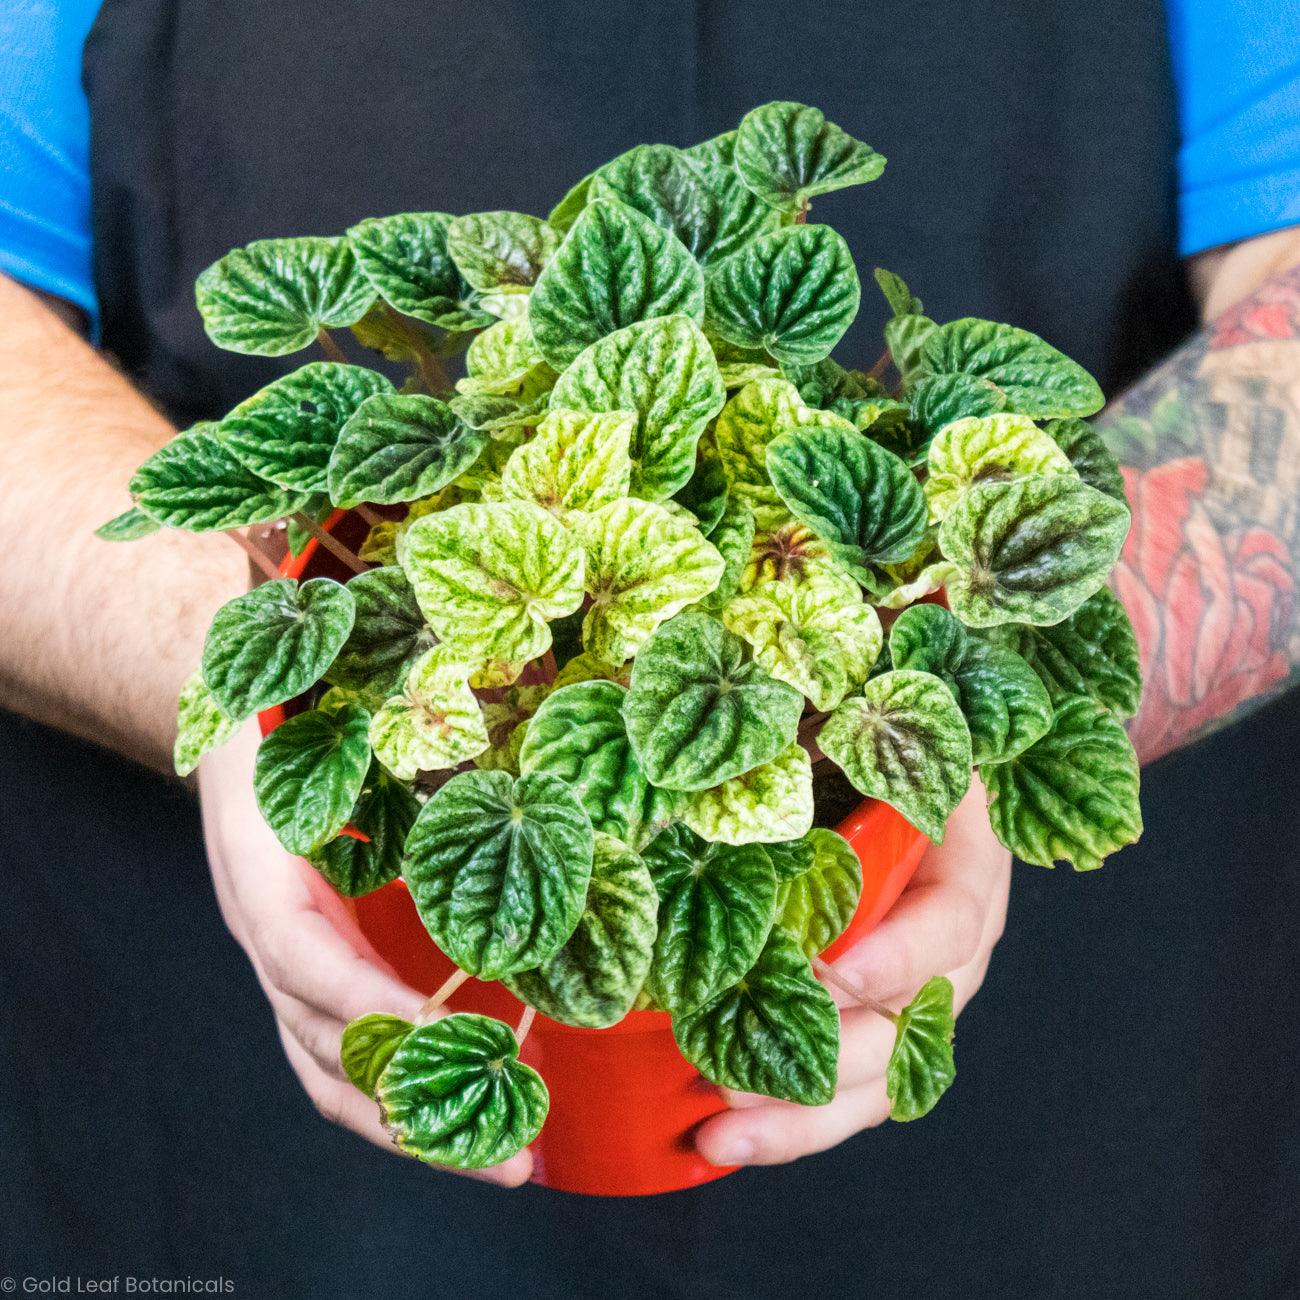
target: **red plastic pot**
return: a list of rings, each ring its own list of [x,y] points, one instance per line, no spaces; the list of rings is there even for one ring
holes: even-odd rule
[[[711,1165],[695,1152],[690,1133],[700,1122],[726,1108],[718,1092],[679,1054],[665,1012],[633,1012],[612,1028],[596,1030],[565,1026],[538,1014],[522,1050],[522,1058],[539,1071],[547,1083],[552,1103],[543,1131],[533,1146],[537,1183],[560,1190],[606,1196],[647,1195],[683,1189],[721,1177],[730,1170]],[[401,880],[356,900],[344,899],[306,862],[301,863],[321,910],[361,952],[378,954],[408,985],[431,994],[454,968],[429,937]],[[868,933],[888,912],[914,873],[928,841],[892,808],[867,800],[836,828],[855,848],[863,867],[863,890],[851,925],[825,955],[833,959]],[[514,1024],[522,1007],[500,984],[470,979],[448,1000],[451,1009],[489,1013]],[[283,565],[285,576],[322,575],[346,579],[349,573],[314,541]],[[339,510],[324,525],[354,546],[365,535],[365,524]],[[282,707],[260,715],[264,734],[287,716]]]

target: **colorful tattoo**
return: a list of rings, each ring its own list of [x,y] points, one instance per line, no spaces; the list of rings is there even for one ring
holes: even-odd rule
[[[1300,657],[1296,594],[1300,570],[1300,266],[1279,277],[1227,312],[1109,408],[1101,424],[1123,467],[1135,520],[1113,583],[1137,631],[1146,684],[1141,711],[1132,725],[1132,738],[1143,761],[1149,761],[1241,716],[1292,683]]]

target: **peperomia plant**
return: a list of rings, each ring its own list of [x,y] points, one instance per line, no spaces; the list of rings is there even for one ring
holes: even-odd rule
[[[1141,833],[1137,764],[1123,728],[1141,689],[1133,632],[1106,584],[1130,522],[1116,465],[1085,419],[1103,404],[1096,382],[1061,353],[1025,330],[976,318],[936,323],[895,273],[875,272],[889,308],[885,354],[868,373],[829,358],[859,309],[860,281],[843,238],[806,219],[812,197],[879,177],[885,160],[806,105],[774,102],[748,113],[737,130],[690,148],[639,146],[581,180],[545,219],[514,212],[405,214],[362,221],[340,237],[268,239],[228,254],[199,277],[197,302],[210,338],[232,350],[279,357],[318,342],[326,355],[267,385],[220,420],[182,432],[134,474],[133,508],[100,531],[125,540],[159,527],[228,531],[288,519],[294,546],[314,534],[357,573],[350,581],[271,579],[220,609],[181,701],[175,765],[182,774],[255,712],[288,703],[290,717],[264,739],[254,773],[258,803],[278,838],[348,896],[403,879],[431,937],[458,969],[415,1024],[376,1014],[348,1026],[342,1062],[357,1086],[378,1099],[397,1146],[423,1159],[469,1168],[499,1162],[536,1137],[548,1110],[545,1084],[517,1055],[534,1008],[567,1025],[609,1027],[637,1007],[669,1011],[681,1053],[715,1083],[816,1105],[835,1093],[839,1022],[820,955],[848,926],[862,886],[858,860],[815,797],[838,780],[892,805],[935,843],[977,768],[990,795],[993,830],[1024,861],[1090,868]],[[899,1013],[849,990],[898,1026],[887,1082],[897,1120],[925,1114],[952,1080],[952,987],[937,976]],[[501,981],[528,1007],[517,1031],[483,1015],[431,1013],[467,977]],[[369,531],[357,555],[320,526],[332,508],[358,511]],[[373,369],[348,362],[338,332],[383,355]],[[463,351],[464,374],[452,385],[444,366]]]

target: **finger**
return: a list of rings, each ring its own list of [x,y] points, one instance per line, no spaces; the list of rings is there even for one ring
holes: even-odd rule
[[[319,1113],[330,1122],[348,1129],[390,1153],[405,1156],[380,1123],[378,1105],[354,1087],[324,1074],[293,1037],[282,1031],[281,1039],[288,1060]],[[499,1165],[483,1170],[460,1170],[442,1166],[430,1166],[474,1179],[507,1187],[518,1187],[527,1182],[533,1173],[532,1154],[526,1149]]]
[[[714,1165],[760,1165],[784,1163],[834,1146],[858,1131],[881,1124],[888,1116],[890,1106],[882,1085],[877,1082],[842,1092],[829,1105],[813,1107],[769,1100],[767,1105],[727,1111],[704,1122],[695,1132],[696,1149]]]

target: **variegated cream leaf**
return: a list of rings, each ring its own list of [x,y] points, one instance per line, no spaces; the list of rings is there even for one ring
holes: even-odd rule
[[[548,376],[549,369],[537,348],[527,318],[500,320],[476,336],[470,344],[466,356],[466,377],[457,382],[457,390],[463,394],[484,394],[497,396],[518,397],[530,380],[535,384]]]
[[[173,750],[173,760],[176,774],[183,777],[194,771],[203,755],[225,743],[239,728],[239,720],[228,715],[205,684],[201,672],[197,669],[185,682],[179,694],[177,732]]]
[[[778,843],[803,837],[811,829],[814,809],[811,758],[797,740],[768,762],[708,790],[692,794],[680,814],[685,824],[707,841],[738,845],[756,843]]]
[[[855,914],[862,890],[862,866],[855,850],[842,836],[828,829],[812,828],[803,841],[811,848],[811,861],[801,872],[780,880],[778,886],[776,923],[791,933],[809,959],[824,952],[845,930]]]
[[[537,427],[536,435],[513,451],[501,475],[501,491],[505,497],[531,501],[572,524],[574,513],[595,511],[628,496],[632,468],[629,449],[637,423],[636,413],[620,411],[597,413],[553,408]]]
[[[785,513],[785,508],[768,475],[766,464],[766,450],[769,443],[787,428],[794,427],[809,416],[809,411],[793,384],[783,378],[757,379],[745,385],[729,399],[719,415],[714,435],[720,459],[733,496],[746,502],[755,513],[760,526]]]

